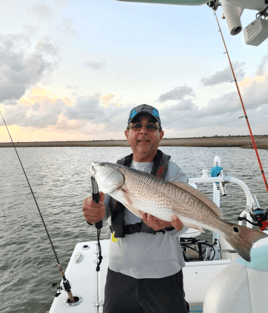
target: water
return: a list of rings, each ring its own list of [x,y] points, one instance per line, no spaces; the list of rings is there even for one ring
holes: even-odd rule
[[[0,295],[1,303],[0,312],[9,313],[22,313],[26,312],[43,313],[49,311],[56,289],[51,287],[52,283],[60,281],[59,274],[56,261],[28,186],[13,148],[1,148],[0,153],[0,251]],[[94,161],[104,161],[115,162],[119,158],[130,153],[130,148],[116,147],[106,148],[65,147],[61,148],[17,148],[46,223],[60,261],[65,270],[75,245],[78,241],[96,240],[96,230],[86,224],[81,210],[83,199],[91,194],[89,165]],[[261,207],[266,209],[267,195],[255,155],[254,150],[235,148],[209,148],[161,147],[163,151],[171,156],[174,161],[191,177],[200,177],[204,168],[210,170],[213,164],[213,158],[218,154],[221,158],[225,174],[242,179],[258,197]],[[245,207],[246,203],[245,197],[238,187],[233,188],[229,187],[227,197],[222,198],[223,218],[231,222],[236,222],[237,216]],[[268,173],[268,151],[262,150],[259,152],[263,163],[264,171]],[[102,238],[109,238],[110,234],[106,223],[102,233]],[[200,187],[201,191],[211,196],[211,188]],[[209,238],[207,231],[205,237]]]

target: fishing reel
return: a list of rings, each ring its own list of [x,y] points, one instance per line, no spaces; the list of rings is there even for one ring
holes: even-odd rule
[[[253,210],[250,214],[252,218],[256,223],[252,224],[259,227],[261,231],[265,230],[267,228],[268,224],[268,212],[267,210],[257,209],[255,210]]]
[[[244,217],[238,217],[239,222],[240,221],[245,220],[249,223],[255,226],[260,227],[258,228],[262,231],[265,230],[268,226],[268,210],[265,210],[261,209],[256,196],[254,194],[253,198],[253,202],[254,208],[251,212],[249,212],[252,219],[252,221],[251,221]]]
[[[238,217],[239,222],[240,221],[244,220],[253,225],[254,226],[258,226],[261,231],[265,230],[268,226],[268,212],[267,210],[257,209],[250,212],[250,216],[251,215],[253,221],[251,221],[244,217]]]
[[[61,293],[62,289],[63,290],[62,286],[59,285],[57,288],[57,290],[55,296],[56,297],[58,297]],[[53,283],[52,286],[53,288],[57,286],[59,284],[57,283]]]
[[[65,280],[62,281],[62,285],[59,283],[53,283],[52,286],[53,288],[57,286],[58,286],[57,289],[55,296],[56,297],[60,296],[64,288],[64,290],[68,293],[71,291],[71,287],[69,281],[65,279]],[[68,306],[75,306],[79,305],[82,301],[82,297],[78,296],[73,296],[73,300],[71,301],[69,297],[66,299],[65,304]]]
[[[71,288],[69,281],[65,279],[65,280],[62,281],[63,287],[59,284],[58,283],[54,283],[53,282],[52,287],[57,287],[55,286],[59,285],[57,289],[57,291],[55,295],[55,297],[58,297],[61,293],[61,292],[63,289],[64,286],[64,290],[67,292],[68,292],[72,289]]]

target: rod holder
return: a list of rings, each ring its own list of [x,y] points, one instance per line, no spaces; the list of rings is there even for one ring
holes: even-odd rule
[[[258,200],[256,195],[253,195],[252,197],[254,209],[259,209],[260,207]]]
[[[226,196],[227,194],[227,190],[226,183],[222,182],[220,182],[219,185],[222,196]]]
[[[74,298],[74,302],[70,302],[69,298],[65,301],[65,305],[71,307],[79,305],[82,301],[83,300],[82,297],[76,296],[72,297]]]

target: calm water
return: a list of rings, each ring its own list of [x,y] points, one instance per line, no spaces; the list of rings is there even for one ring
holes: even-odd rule
[[[49,310],[56,290],[50,285],[60,280],[56,261],[28,186],[13,148],[1,148],[0,153],[0,290],[0,312],[9,313],[27,312],[44,313]],[[68,148],[17,148],[51,236],[60,261],[65,269],[76,243],[80,241],[95,240],[96,236],[95,230],[87,225],[84,219],[81,208],[83,199],[91,194],[89,165],[94,161],[106,161],[115,162],[119,158],[131,152],[129,148],[87,148],[72,147]],[[203,169],[211,170],[214,156],[219,155],[222,160],[222,165],[225,173],[243,180],[257,196],[262,208],[266,208],[267,195],[255,155],[254,150],[235,148],[206,148],[162,147],[163,152],[171,155],[173,160],[191,177],[201,176]],[[238,187],[234,188],[229,186],[227,197],[222,198],[222,204],[224,219],[235,223],[237,216],[246,206],[245,197]],[[268,173],[268,151],[261,150],[259,152],[263,163],[264,171]],[[110,238],[107,224],[102,231],[102,238]],[[199,189],[210,196],[210,189],[203,187]]]

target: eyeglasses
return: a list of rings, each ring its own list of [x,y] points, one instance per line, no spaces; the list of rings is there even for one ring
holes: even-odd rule
[[[156,125],[152,124],[146,124],[145,126],[147,131],[152,132],[153,132],[159,129],[160,130]],[[142,124],[140,123],[138,123],[132,126],[128,126],[127,130],[128,129],[132,129],[134,131],[138,131],[142,128]]]

